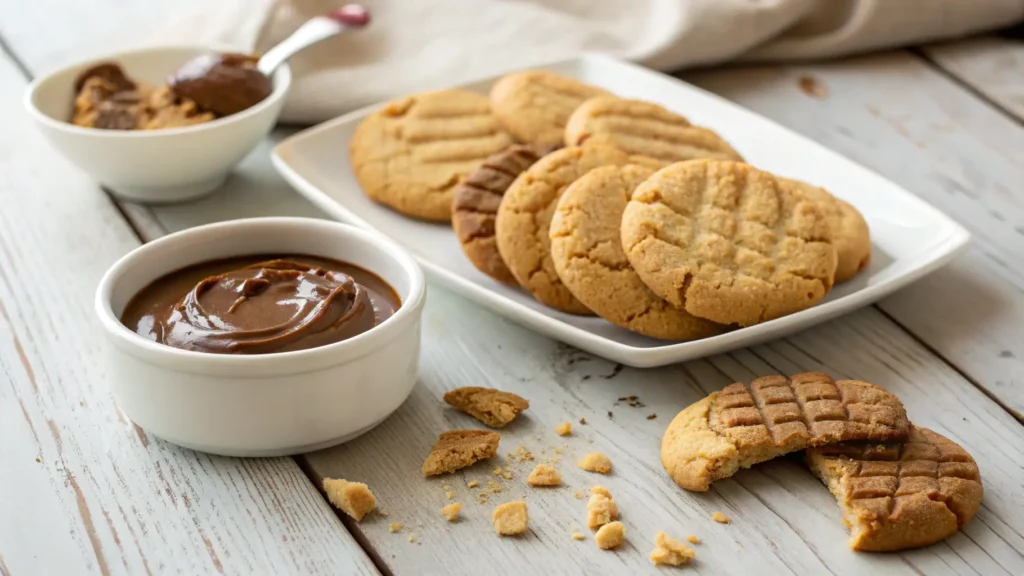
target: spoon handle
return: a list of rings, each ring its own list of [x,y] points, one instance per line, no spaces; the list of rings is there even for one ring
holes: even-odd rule
[[[259,60],[257,66],[258,70],[269,77],[283,63],[296,53],[318,42],[339,34],[364,27],[370,22],[370,14],[366,8],[358,4],[348,4],[326,15],[314,17],[302,25],[292,34],[284,40],[266,52]]]

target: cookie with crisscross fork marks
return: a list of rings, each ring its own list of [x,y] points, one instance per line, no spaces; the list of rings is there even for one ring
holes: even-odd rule
[[[857,440],[902,441],[907,437],[909,425],[903,405],[897,397],[875,385],[855,380],[834,381],[823,373],[803,373],[787,378],[783,376],[768,376],[755,379],[749,386],[741,383],[732,384],[683,410],[671,422],[662,439],[661,456],[665,469],[677,484],[688,490],[705,491],[713,481],[731,476],[739,470],[782,455],[807,448]]]
[[[807,464],[836,497],[851,532],[850,547],[855,550],[872,551],[891,551],[927,545],[941,540],[961,529],[972,519],[981,503],[983,491],[979,469],[973,458],[959,445],[928,429],[912,426],[908,438],[903,443],[848,443],[809,449],[804,453]]]
[[[599,144],[612,146],[632,156],[652,158],[664,164],[688,160],[707,158],[742,161],[742,157],[719,135],[712,130],[693,125],[684,117],[654,103],[638,100],[621,99],[609,96],[602,96],[587,100],[572,113],[566,125],[564,140],[567,145]]]
[[[560,279],[579,300],[599,316],[619,326],[650,337],[674,340],[692,340],[711,336],[724,331],[725,327],[693,316],[661,299],[646,287],[631,267],[621,246],[619,230],[623,210],[633,189],[653,173],[652,169],[631,164],[622,167],[608,166],[594,169],[570,185],[557,204],[550,228],[551,252],[552,261]]]
[[[525,70],[504,76],[493,85],[490,94],[491,105],[496,115],[509,132],[522,142],[544,145],[562,144],[563,135],[568,118],[577,107],[589,98],[610,94],[603,89],[585,84],[574,79],[543,70]]]
[[[836,248],[831,244],[833,232],[823,206],[781,183],[774,175],[735,161],[697,160],[673,164],[660,170],[636,188],[623,215],[621,227],[622,245],[633,268],[656,294],[693,315],[722,324],[752,325],[805,309],[820,301],[832,287],[837,263]]]
[[[518,285],[514,277],[508,269],[498,251],[495,235],[495,219],[502,197],[517,176],[535,163],[538,159],[556,148],[551,146],[515,145],[489,158],[456,188],[452,208],[452,227],[466,256],[477,269],[498,281]]]
[[[462,90],[446,90],[420,94],[394,100],[364,119],[355,130],[349,149],[351,166],[364,192],[372,199],[407,215],[425,220],[450,221],[454,188],[489,157],[505,149],[513,143],[512,138],[491,113],[488,98],[484,95]]]

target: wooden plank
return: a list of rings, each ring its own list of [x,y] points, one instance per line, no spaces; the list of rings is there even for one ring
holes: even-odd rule
[[[972,39],[923,47],[920,51],[936,64],[959,80],[990,99],[1004,110],[1024,122],[1024,42],[1003,38],[986,36]]]
[[[697,571],[708,574],[786,573],[803,574],[1024,574],[1024,504],[1019,500],[1021,464],[1024,459],[1024,427],[875,309],[868,308],[800,335],[748,350],[673,367],[650,370],[624,369],[543,338],[433,286],[426,312],[420,385],[398,413],[370,433],[345,445],[307,455],[309,470],[314,474],[368,482],[388,516],[368,518],[356,526],[395,572],[479,574],[481,558],[487,559],[489,573],[661,573],[646,560],[656,531],[699,536]],[[970,449],[980,463],[986,489],[984,508],[966,532],[935,546],[902,554],[878,555],[851,553],[834,498],[798,462],[780,459],[716,484],[708,494],[684,493],[663,473],[659,458],[660,437],[671,417],[681,408],[732,381],[766,374],[819,370],[881,383],[902,397],[914,421],[947,434]],[[448,389],[471,385],[500,386],[532,401],[523,418],[502,431],[501,458],[442,478],[422,479],[419,468],[437,434],[450,428],[480,428],[474,420],[443,405],[439,397]],[[572,495],[595,484],[606,485],[618,501],[630,544],[614,554],[598,550],[585,526],[585,502]],[[530,511],[531,532],[523,538],[503,539],[494,534],[489,518],[495,504],[525,498]],[[528,488],[524,478],[536,463],[553,455],[567,486],[553,489]],[[601,451],[613,459],[613,473],[606,477],[583,472],[573,464],[589,451]],[[463,521],[449,525],[438,512],[448,502],[446,484],[463,506]],[[470,481],[499,483],[503,490],[484,504],[477,503]],[[552,431],[561,420],[574,423],[574,435],[563,439]],[[521,462],[506,455],[522,444],[536,460]],[[709,518],[716,509],[733,518],[727,527]],[[631,407],[616,398],[637,395],[644,407]],[[510,481],[490,473],[496,465],[513,472]],[[406,525],[401,534],[388,533],[392,522]],[[569,537],[576,529],[589,536],[581,543]]]
[[[0,143],[0,335],[0,503],[0,563],[3,574],[275,573],[376,574],[376,569],[292,459],[241,460],[215,457],[173,447],[134,427],[116,407],[108,389],[102,353],[106,345],[92,312],[93,291],[102,272],[117,258],[139,244],[106,195],[46,145],[20,108],[25,81],[7,58],[0,56],[0,111],[5,131]]]
[[[950,266],[881,302],[882,309],[1019,416],[1024,412],[1024,364],[1024,328],[1017,319],[1024,316],[1024,201],[1019,192],[1024,170],[1024,129],[909,53],[900,52],[823,64],[734,69],[683,75],[685,79],[777,121],[877,171],[924,198],[960,222],[975,234],[971,248]]]

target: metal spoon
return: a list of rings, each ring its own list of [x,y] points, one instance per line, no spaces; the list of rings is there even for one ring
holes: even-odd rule
[[[370,13],[364,6],[357,4],[349,4],[325,15],[312,18],[301,26],[287,38],[266,52],[258,61],[257,70],[270,77],[278,67],[292,56],[310,46],[323,40],[348,31],[365,27],[370,21]]]

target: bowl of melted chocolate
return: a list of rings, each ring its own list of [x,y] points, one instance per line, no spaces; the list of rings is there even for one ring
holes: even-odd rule
[[[345,441],[381,422],[407,398],[416,380],[425,285],[419,266],[404,250],[381,236],[338,223],[303,218],[264,218],[213,224],[173,234],[137,248],[112,266],[97,288],[96,310],[109,341],[107,359],[112,389],[121,409],[138,425],[157,436],[186,447],[225,455],[264,456],[305,452]]]

